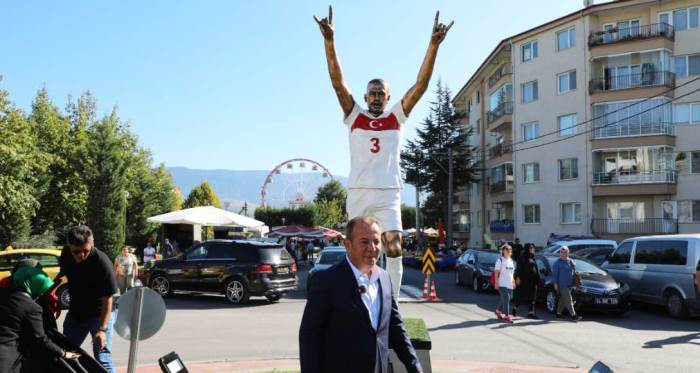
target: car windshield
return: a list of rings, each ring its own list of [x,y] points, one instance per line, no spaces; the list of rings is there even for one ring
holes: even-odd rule
[[[497,260],[499,256],[499,254],[495,252],[492,253],[488,252],[481,252],[477,254],[478,256],[479,261],[481,265],[494,265]]]
[[[335,252],[336,251],[332,252],[322,252],[319,260],[319,264],[324,264],[331,265],[336,264],[340,262],[345,258],[346,254],[347,253],[339,251]]]
[[[542,250],[542,253],[553,253],[561,247],[559,245],[555,245],[546,248]]]

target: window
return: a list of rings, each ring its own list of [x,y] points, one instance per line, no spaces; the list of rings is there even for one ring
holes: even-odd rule
[[[476,124],[476,134],[480,134],[480,131],[481,123],[480,119],[477,119]]]
[[[558,93],[563,93],[571,91],[576,89],[577,85],[576,84],[576,72],[577,71],[573,70],[568,72],[557,75],[558,85]]]
[[[559,51],[571,48],[575,46],[576,32],[574,27],[569,28],[569,29],[557,32],[557,50]]]
[[[12,270],[15,265],[17,261],[19,261],[23,257],[19,254],[7,254],[5,255],[1,255],[0,258],[0,271],[8,271]]]
[[[611,257],[609,261],[611,263],[630,264],[631,255],[633,244],[633,242],[624,242],[617,248]]]
[[[561,224],[568,224],[581,223],[581,203],[561,203]]]
[[[634,264],[651,264],[674,265],[687,265],[687,251],[688,241],[672,241],[668,240],[650,241],[644,241],[638,241],[635,252],[634,259]]]
[[[205,259],[207,256],[207,251],[204,245],[200,245],[191,250],[187,255],[187,260],[196,260]]]
[[[659,22],[670,24],[674,27],[675,31],[682,31],[691,28],[698,28],[700,25],[700,16],[698,7],[693,7],[689,8],[683,8],[674,10],[671,12],[667,12],[659,13]]]
[[[522,52],[522,62],[526,62],[538,57],[538,43],[535,39],[535,41],[528,42],[523,44],[521,48]]]
[[[207,259],[227,259],[234,258],[232,247],[228,244],[224,243],[212,243],[207,245]]]
[[[567,159],[559,159],[559,180],[563,180],[578,179],[578,162],[577,158],[571,158]]]
[[[558,117],[559,136],[570,136],[576,134],[577,118],[576,114],[571,114]]]
[[[687,9],[679,9],[673,11],[673,23],[675,31],[682,31],[688,29],[688,14]]]
[[[700,75],[700,54],[693,54],[695,55],[678,56],[674,57],[673,64],[674,72],[678,78],[696,75]]]
[[[644,202],[608,202],[606,205],[607,214],[607,218],[610,219],[636,220],[640,220],[645,218],[645,206]]]
[[[538,85],[537,81],[534,81],[522,84],[522,103],[528,103],[537,100],[538,96]]]
[[[693,103],[673,104],[673,123],[681,125],[684,124],[700,124],[700,102],[698,103]]]
[[[696,174],[700,173],[700,151],[694,151],[689,154],[691,154],[690,161],[691,162],[690,173],[695,174]]]
[[[537,122],[531,122],[529,123],[524,123],[523,126],[523,140],[526,141],[530,141],[535,139],[538,138],[539,134],[539,123]]]
[[[695,223],[700,222],[700,200],[686,200],[684,201],[678,201],[678,215],[679,223]]]
[[[31,253],[27,255],[30,259],[34,259],[38,261],[40,265],[44,268],[49,267],[55,267],[59,266],[58,256],[47,254],[35,254]]]
[[[480,93],[481,92],[477,91],[476,98],[476,103],[479,104],[480,102]]]
[[[692,28],[696,28],[700,27],[700,8],[694,7],[696,8],[689,8],[689,27]]]
[[[523,183],[534,183],[540,181],[539,167],[539,163],[535,162],[533,163],[523,164]]]
[[[540,224],[540,205],[536,204],[531,205],[523,205],[524,219],[525,224]]]

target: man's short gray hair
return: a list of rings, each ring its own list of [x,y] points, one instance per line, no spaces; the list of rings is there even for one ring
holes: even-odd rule
[[[358,216],[353,218],[347,223],[346,228],[346,238],[351,241],[354,228],[357,222],[361,221],[366,223],[370,225],[376,224],[381,230],[381,225],[378,219],[371,216]]]

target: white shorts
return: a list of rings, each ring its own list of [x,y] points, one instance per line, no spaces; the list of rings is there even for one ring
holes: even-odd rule
[[[354,188],[348,190],[347,195],[346,208],[349,219],[359,216],[371,216],[379,220],[381,227],[383,231],[402,231],[401,208],[400,194],[401,190],[397,188],[387,189]]]

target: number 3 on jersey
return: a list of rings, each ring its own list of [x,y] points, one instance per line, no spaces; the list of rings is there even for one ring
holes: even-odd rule
[[[372,146],[369,150],[373,153],[377,153],[381,150],[380,143],[380,139],[377,137],[373,137],[369,139],[371,140]]]

